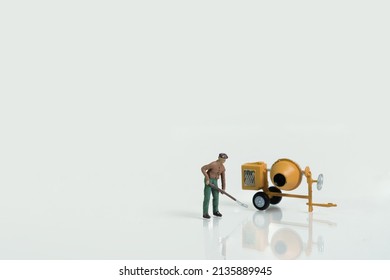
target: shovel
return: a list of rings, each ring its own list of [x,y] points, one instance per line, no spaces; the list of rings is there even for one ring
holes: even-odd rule
[[[229,194],[225,191],[221,189],[214,185],[215,184],[210,183],[209,185],[214,189],[219,191],[220,193],[224,194],[230,198],[235,201],[241,206],[247,208],[248,208],[248,205],[241,202]]]

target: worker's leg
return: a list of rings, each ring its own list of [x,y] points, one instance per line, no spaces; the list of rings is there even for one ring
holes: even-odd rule
[[[213,203],[213,213],[215,213],[219,211],[219,191],[215,189],[212,189],[213,200],[212,205]],[[217,187],[218,187],[218,181],[216,179],[212,179],[209,181]]]
[[[203,209],[203,214],[208,214],[209,202],[210,201],[211,187],[206,185],[204,187],[204,192]]]

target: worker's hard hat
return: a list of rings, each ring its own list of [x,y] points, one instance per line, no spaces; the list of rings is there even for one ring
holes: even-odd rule
[[[220,153],[219,156],[219,158],[226,159],[228,158],[227,154],[223,153]]]

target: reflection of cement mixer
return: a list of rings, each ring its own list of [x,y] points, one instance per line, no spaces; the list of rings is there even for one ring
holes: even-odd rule
[[[324,253],[324,241],[321,235],[314,241],[313,227],[313,223],[327,224],[329,226],[337,226],[337,224],[329,221],[313,219],[313,213],[308,213],[308,223],[285,221],[282,218],[282,210],[279,208],[273,208],[263,212],[255,212],[251,221],[246,223],[242,229],[242,245],[244,248],[251,249],[264,253],[269,249],[279,259],[299,259],[303,252],[305,256],[310,256],[316,247],[319,253]],[[305,234],[299,234],[301,228],[308,231],[306,239],[304,238]],[[275,226],[272,231],[271,225]]]
[[[315,203],[312,202],[312,184],[317,182],[317,189],[320,190],[323,184],[323,174],[319,175],[317,180],[312,179],[310,168],[306,167],[303,171],[296,163],[291,160],[283,158],[278,160],[272,165],[271,169],[267,169],[266,163],[260,162],[246,163],[242,165],[242,189],[247,190],[262,190],[253,195],[253,205],[259,210],[264,210],[268,208],[270,204],[277,204],[281,201],[282,197],[290,197],[307,199],[309,203],[307,203],[309,212],[313,212],[313,206],[331,207],[336,206],[336,204],[330,203],[325,204]],[[300,184],[302,180],[302,175],[305,175],[308,186],[308,194],[306,195],[290,194],[282,193],[282,191],[290,191],[296,189]],[[268,187],[267,172],[270,171],[270,179],[275,186]]]

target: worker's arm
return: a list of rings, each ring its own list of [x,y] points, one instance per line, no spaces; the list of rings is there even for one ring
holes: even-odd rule
[[[209,164],[202,166],[201,171],[203,174],[205,178],[205,182],[207,186],[208,185],[210,184],[210,180],[209,176],[207,172],[210,168],[211,170],[212,164],[211,162],[210,164]]]
[[[225,172],[224,170],[221,174],[221,178],[222,190],[225,190],[226,186],[225,176]]]

